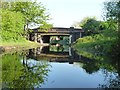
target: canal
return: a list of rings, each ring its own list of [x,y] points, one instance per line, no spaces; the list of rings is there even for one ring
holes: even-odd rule
[[[109,60],[107,57],[106,60],[100,60],[90,59],[84,56],[80,55],[77,54],[75,50],[68,46],[58,44],[58,45],[45,46],[45,47],[42,46],[37,48],[26,50],[19,52],[10,53],[2,55],[2,88],[99,88],[112,87],[116,87],[114,88],[120,87],[120,74],[119,59],[115,58],[113,59],[115,60]]]

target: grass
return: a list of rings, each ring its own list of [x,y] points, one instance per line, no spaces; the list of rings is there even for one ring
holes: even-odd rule
[[[26,40],[22,41],[15,41],[17,42],[12,41],[4,42],[0,42],[0,49],[1,47],[0,53],[7,52],[15,51],[27,49],[38,47],[42,44],[38,43],[37,43]]]
[[[19,41],[15,42],[2,42],[1,41],[0,46],[4,46],[2,47],[7,46],[13,46],[26,47],[31,47],[41,45],[39,44],[34,42],[28,41],[27,40],[23,42],[17,42]]]

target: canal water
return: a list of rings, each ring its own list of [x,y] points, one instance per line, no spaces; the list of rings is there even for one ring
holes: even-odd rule
[[[2,88],[99,88],[112,87],[116,88],[120,87],[120,69],[119,64],[120,66],[118,59],[110,60],[100,60],[90,59],[84,56],[80,55],[77,54],[71,47],[67,46],[55,45],[51,45],[53,46],[40,47],[36,48],[13,53],[5,54],[2,57]]]

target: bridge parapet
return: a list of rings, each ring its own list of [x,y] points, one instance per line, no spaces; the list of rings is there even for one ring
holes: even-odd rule
[[[55,27],[54,27],[49,30],[47,31],[50,32],[84,32],[84,30],[82,29],[72,27],[68,28]]]
[[[80,28],[76,28],[72,27],[68,28],[57,27],[53,27],[47,31],[46,32],[84,32],[84,30]],[[34,31],[32,32],[39,32],[37,33],[41,32],[45,32],[45,31],[40,28],[31,29]]]

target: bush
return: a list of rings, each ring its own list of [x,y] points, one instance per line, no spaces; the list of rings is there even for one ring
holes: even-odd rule
[[[17,41],[23,39],[22,35],[24,31],[24,22],[23,15],[21,13],[17,12],[13,12],[6,10],[2,10],[1,17],[2,17],[1,28],[0,34],[1,34],[2,41]]]
[[[95,54],[100,55],[105,55],[110,53],[111,52],[114,45],[115,42],[116,44],[117,36],[117,31],[111,30],[106,30],[104,31],[100,34],[95,35],[91,36],[87,36],[83,38],[78,39],[74,46],[79,52],[84,51],[91,53],[95,55]]]

